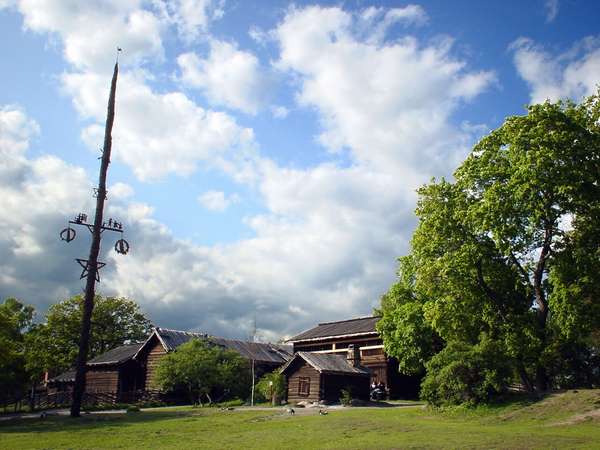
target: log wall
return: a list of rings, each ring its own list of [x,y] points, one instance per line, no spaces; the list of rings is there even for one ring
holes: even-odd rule
[[[294,362],[294,367],[289,368],[290,372],[287,378],[287,382],[288,402],[294,404],[303,401],[315,402],[321,400],[321,377],[318,371],[313,368],[303,361]],[[300,384],[300,377],[310,379],[310,391],[309,395],[303,395],[299,394]]]
[[[105,393],[117,393],[119,390],[119,372],[117,368],[99,370],[90,368],[86,373],[86,393],[96,393],[100,392]]]
[[[150,348],[146,358],[146,365],[145,388],[147,390],[154,390],[158,389],[155,375],[156,369],[159,363],[162,358],[166,353],[165,349],[157,339],[154,346]]]

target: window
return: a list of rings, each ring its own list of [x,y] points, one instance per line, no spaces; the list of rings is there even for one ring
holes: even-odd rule
[[[309,396],[310,392],[310,378],[308,377],[300,377],[299,380],[299,385],[298,394],[301,396]]]

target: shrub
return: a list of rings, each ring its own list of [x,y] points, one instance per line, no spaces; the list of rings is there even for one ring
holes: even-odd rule
[[[343,389],[341,390],[340,403],[344,406],[351,406],[352,404],[352,393],[350,388],[346,388],[348,389]]]
[[[284,376],[277,372],[272,372],[264,375],[256,385],[256,389],[266,401],[272,401],[273,405],[279,404],[286,394],[286,380]]]
[[[140,407],[139,407],[135,405],[129,405],[126,409],[126,413],[132,413],[141,412]]]
[[[511,379],[512,371],[509,359],[500,351],[500,346],[488,339],[484,339],[477,345],[473,346],[462,343],[451,343],[443,350],[432,358],[426,365],[427,373],[421,386],[421,398],[433,405],[438,406],[463,404],[472,405],[489,401],[493,396],[505,391]]]

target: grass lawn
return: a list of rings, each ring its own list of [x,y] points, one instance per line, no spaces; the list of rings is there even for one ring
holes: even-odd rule
[[[0,449],[107,448],[177,448],[244,449],[249,448],[272,449],[295,449],[312,448],[325,449],[348,448],[358,449],[403,448],[600,448],[600,390],[581,390],[551,395],[541,401],[533,403],[517,402],[504,406],[480,408],[474,410],[458,409],[443,412],[428,410],[418,406],[387,408],[354,408],[330,410],[327,416],[319,416],[317,410],[307,410],[290,417],[283,409],[260,410],[240,409],[225,412],[215,408],[158,408],[130,414],[90,414],[78,419],[63,417],[49,417],[45,419],[21,419],[0,422]]]

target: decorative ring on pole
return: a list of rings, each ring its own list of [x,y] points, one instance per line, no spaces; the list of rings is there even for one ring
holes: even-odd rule
[[[63,229],[60,234],[61,241],[62,240],[67,242],[71,242],[76,236],[76,232],[73,228],[69,227],[64,229]]]
[[[130,247],[128,242],[124,239],[120,239],[115,243],[115,247],[114,248],[117,253],[122,254],[124,255],[128,253]]]

